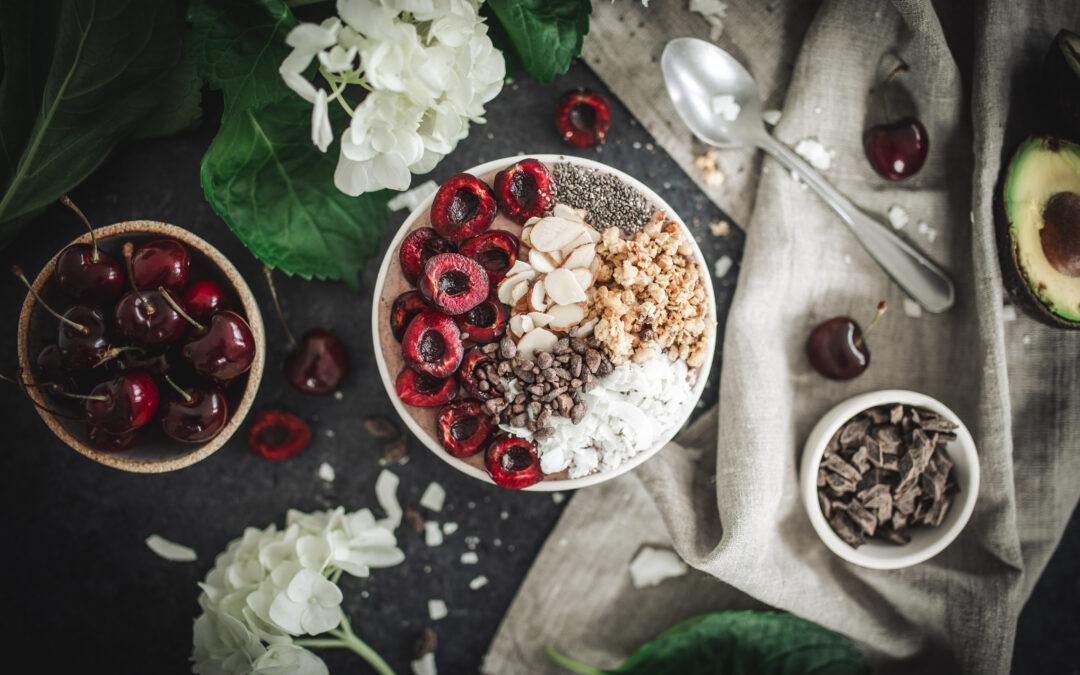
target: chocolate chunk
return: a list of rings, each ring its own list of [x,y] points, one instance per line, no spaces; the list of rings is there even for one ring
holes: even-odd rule
[[[891,408],[889,415],[889,421],[894,425],[899,425],[904,417],[904,406],[899,404],[898,404]]]
[[[395,424],[385,417],[381,416],[373,416],[365,419],[363,423],[366,431],[373,436],[377,438],[397,438],[402,435]]]
[[[573,406],[570,412],[570,418],[573,424],[577,424],[581,422],[587,411],[587,404],[584,402],[580,402]]]
[[[578,378],[581,376],[584,363],[582,355],[574,353],[571,357],[569,362],[570,366],[570,371],[574,378]]]
[[[524,427],[527,422],[527,416],[523,413],[515,414],[510,420],[510,425],[517,427]]]
[[[869,506],[869,503],[877,500],[883,495],[889,495],[891,500],[891,494],[888,486],[882,483],[875,483],[872,487],[856,492],[856,498],[869,508],[876,508]]]
[[[824,455],[826,457],[839,451],[841,447],[839,439],[840,435],[840,431],[837,431],[829,440],[824,451]]]
[[[580,355],[585,354],[588,348],[589,348],[585,340],[577,337],[571,337],[569,343],[572,351]]]
[[[832,455],[822,462],[822,466],[829,470],[846,478],[856,483],[860,480],[861,474],[857,469],[846,462],[839,455]]]
[[[856,489],[856,482],[842,476],[831,473],[826,476],[826,483],[837,493],[842,494],[848,492],[854,492]]]
[[[529,394],[538,397],[544,396],[544,387],[541,385],[532,385],[524,389]]]
[[[816,484],[819,488],[826,486],[826,472],[823,468],[819,468]]]
[[[861,505],[858,501],[853,501],[843,505],[844,509],[847,513],[866,535],[873,536],[877,527],[877,519],[876,515],[872,513]]]
[[[555,429],[549,426],[540,428],[535,432],[534,437],[537,440],[543,440],[549,438],[554,435]]]
[[[558,355],[566,354],[570,348],[570,342],[569,338],[564,338],[557,339],[557,341],[553,349],[553,354]]]
[[[527,404],[526,410],[530,417],[535,418],[538,416],[542,408],[542,404],[537,401],[533,401]]]
[[[484,412],[490,416],[496,416],[507,407],[507,403],[502,398],[493,398],[483,403],[482,408]]]
[[[567,369],[559,367],[553,369],[556,375],[560,380],[564,381],[568,381],[572,379],[571,373]]]
[[[499,342],[499,354],[502,359],[513,359],[517,354],[517,349],[515,341],[511,337],[507,336]]]
[[[832,514],[828,521],[835,532],[847,543],[855,548],[866,542],[852,521],[844,511],[837,509]]]
[[[867,416],[871,419],[873,425],[878,425],[889,421],[890,416],[888,411],[885,406],[879,406],[866,411]]]
[[[924,523],[933,527],[938,527],[943,522],[952,498],[951,496],[946,494],[935,500],[924,515],[923,520]]]
[[[411,508],[406,508],[403,512],[403,522],[414,531],[418,533],[424,532],[424,519],[419,511]]]
[[[521,403],[516,403],[511,408],[511,412],[516,415],[520,414],[525,412],[525,408],[526,408],[525,404]]]
[[[486,344],[481,348],[482,352],[486,354],[490,354],[494,352],[499,349],[500,344],[493,342]]]
[[[857,446],[862,444],[868,429],[870,428],[870,419],[867,417],[856,417],[842,428],[840,436],[840,445],[843,447]]]
[[[878,532],[878,536],[899,545],[903,545],[910,542],[910,536],[904,533],[895,530],[891,528],[886,527],[880,529]]]
[[[559,379],[557,372],[552,368],[547,368],[542,371],[542,377],[549,382],[557,382]]]
[[[860,474],[864,474],[872,468],[868,458],[868,451],[867,446],[863,445],[855,452],[850,461],[856,468]]]
[[[877,467],[881,467],[883,460],[883,452],[880,444],[875,440],[871,438],[867,438],[864,446],[867,450],[867,458],[870,463]]]
[[[574,400],[567,394],[562,392],[555,400],[556,408],[562,416],[569,416],[570,412],[574,406]]]
[[[554,356],[550,353],[544,352],[536,355],[536,364],[542,369],[550,368],[554,361]]]
[[[513,400],[514,404],[523,404],[527,402],[528,398],[526,394],[522,393],[515,396]]]
[[[561,395],[566,391],[566,387],[557,387],[543,395],[541,400],[544,402],[551,402]]]
[[[536,379],[535,375],[530,371],[520,366],[514,369],[514,373],[517,378],[523,382],[530,384],[534,383]]]
[[[830,518],[832,510],[831,503],[820,491],[818,495],[819,504],[823,514],[826,519]]]
[[[396,439],[391,441],[384,446],[384,450],[383,465],[391,465],[400,462],[408,453],[408,438],[405,436],[401,436]]]
[[[611,374],[613,366],[610,360],[606,357],[602,357],[599,365],[595,374],[600,377],[605,377]]]
[[[550,418],[552,414],[550,406],[545,406],[539,414],[536,419],[538,426],[542,427],[546,425]]]
[[[601,364],[602,360],[600,352],[593,350],[588,350],[584,356],[585,365],[590,373],[597,373]]]
[[[894,491],[893,496],[894,497],[893,504],[895,510],[909,517],[914,511],[916,498],[921,495],[921,490],[917,485],[902,493]]]
[[[413,647],[413,658],[417,660],[430,653],[434,653],[437,648],[437,637],[435,631],[429,627],[425,627],[415,641]]]

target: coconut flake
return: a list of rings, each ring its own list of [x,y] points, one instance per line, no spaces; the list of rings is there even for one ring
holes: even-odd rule
[[[548,274],[545,278],[545,285],[547,294],[554,303],[560,305],[567,305],[585,301],[587,298],[584,291],[571,270],[559,268]]]
[[[420,505],[432,511],[439,512],[442,510],[446,495],[445,489],[437,482],[430,482],[420,499]]]
[[[470,589],[477,590],[487,585],[489,581],[485,575],[479,575],[470,581],[469,584]]]
[[[630,564],[629,569],[632,582],[635,588],[640,588],[657,585],[667,579],[681,576],[687,573],[689,568],[678,556],[674,551],[667,549],[658,549],[646,546],[638,553]]]
[[[741,106],[735,100],[734,96],[728,94],[713,97],[711,102],[712,112],[726,121],[733,122],[737,119],[741,111]]]
[[[460,559],[461,564],[473,565],[478,563],[478,554],[473,551],[466,551],[461,554]]]
[[[388,515],[378,522],[392,531],[400,525],[402,519],[403,511],[397,498],[397,491],[400,481],[397,475],[383,468],[377,479],[375,485],[376,498],[380,506]]]
[[[915,318],[921,317],[922,313],[922,307],[916,302],[909,298],[905,298],[903,302],[903,308],[904,312],[908,317]]]
[[[771,126],[777,125],[782,116],[782,111],[775,109],[764,110],[762,114],[762,118],[765,123]]]
[[[458,523],[450,521],[443,524],[442,528],[445,535],[451,535],[455,533],[459,528]]]
[[[555,504],[560,504],[564,502],[566,497],[564,493],[560,492],[552,493],[552,499]]]
[[[819,141],[812,139],[803,139],[795,146],[794,151],[801,156],[815,168],[822,171],[830,169],[832,159],[835,155],[835,151],[826,149]]]
[[[702,16],[710,26],[710,39],[714,41],[718,39],[721,35],[724,27],[723,20],[726,14],[727,8],[727,4],[718,0],[690,0],[689,5],[689,11],[696,12]]]
[[[178,562],[189,562],[197,560],[197,554],[192,548],[179,544],[173,542],[153,533],[145,541],[148,548],[160,557],[166,560]]]
[[[410,666],[414,675],[438,675],[436,665],[434,652],[429,652],[421,657],[410,662]]]
[[[322,462],[318,468],[317,473],[318,477],[324,481],[329,482],[334,482],[336,475],[332,466],[326,462]]]
[[[429,616],[432,621],[436,621],[440,620],[448,615],[448,610],[445,602],[440,599],[429,599],[428,604]]]
[[[729,256],[725,255],[715,261],[714,266],[714,276],[719,279],[724,278],[732,266],[733,261]]]
[[[905,209],[898,205],[893,204],[886,213],[890,223],[894,229],[899,230],[903,228],[910,220],[910,215]]]
[[[438,185],[433,180],[428,180],[413,188],[397,195],[387,203],[388,207],[393,211],[404,209],[412,211],[429,196],[435,193],[438,189]]]
[[[436,521],[426,520],[424,524],[425,542],[427,546],[432,547],[440,546],[443,542],[443,534],[440,525]]]
[[[1015,321],[1018,317],[1017,312],[1015,307],[1011,305],[1003,305],[1001,316],[1003,321],[1008,322]]]

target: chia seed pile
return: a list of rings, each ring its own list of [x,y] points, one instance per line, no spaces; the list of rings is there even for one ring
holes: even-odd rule
[[[586,211],[586,221],[599,231],[614,226],[629,234],[639,231],[650,221],[656,209],[642,194],[616,176],[611,174],[566,163],[554,165],[555,200]]]

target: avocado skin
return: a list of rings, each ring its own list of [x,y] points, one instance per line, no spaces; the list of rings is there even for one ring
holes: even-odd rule
[[[1017,254],[1017,244],[1012,233],[1012,227],[1005,204],[1009,183],[1012,177],[1015,160],[1025,148],[1034,143],[1041,143],[1051,147],[1060,146],[1064,141],[1056,137],[1044,136],[1030,136],[1018,145],[1007,166],[1000,172],[997,193],[1001,197],[995,201],[994,208],[996,225],[995,230],[999,261],[1002,272],[1003,284],[1016,306],[1029,316],[1046,325],[1065,330],[1080,330],[1080,322],[1071,321],[1052,312],[1038,297],[1030,287],[1027,279],[1023,273]]]
[[[1073,141],[1080,141],[1080,36],[1068,30],[1062,29],[1057,35],[1049,47],[1043,66],[1041,86],[1046,98],[1046,113],[1049,125],[1048,129],[1051,133]]]

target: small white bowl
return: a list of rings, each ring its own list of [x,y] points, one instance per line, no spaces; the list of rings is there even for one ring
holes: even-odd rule
[[[819,537],[833,553],[854,564],[875,569],[897,569],[924,562],[942,551],[958,536],[973,512],[979,488],[979,464],[974,441],[969,431],[955,413],[939,401],[927,395],[907,390],[881,390],[860,395],[840,403],[823,416],[810,433],[804,446],[800,470],[800,482],[803,501],[811,522]],[[954,432],[958,437],[946,446],[960,490],[950,507],[942,524],[936,528],[921,526],[905,531],[912,539],[905,545],[871,539],[857,548],[850,546],[834,532],[821,510],[818,499],[817,474],[827,443],[842,425],[861,411],[881,405],[897,403],[924,408],[937,413],[958,425]]]

